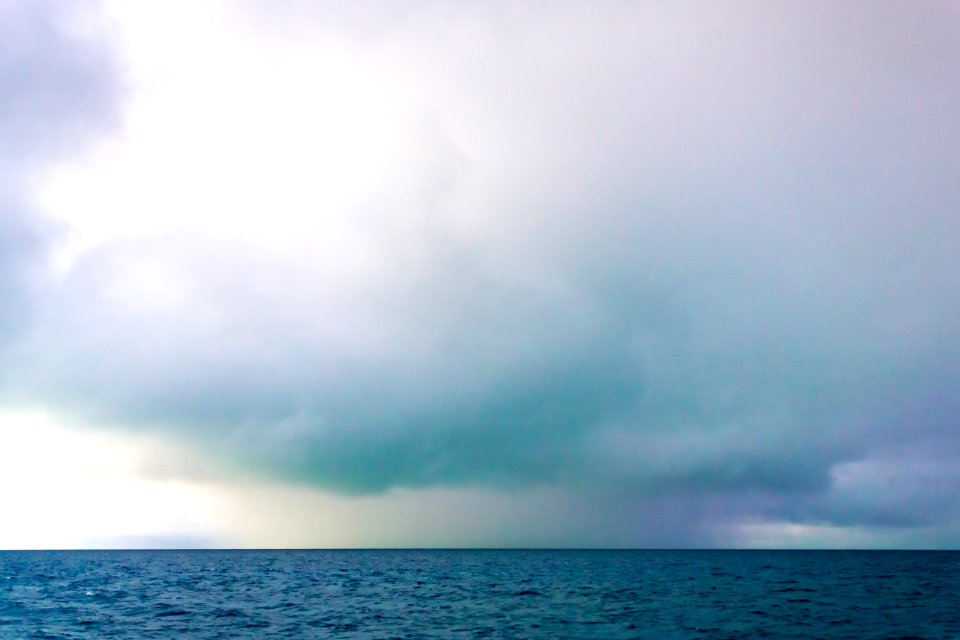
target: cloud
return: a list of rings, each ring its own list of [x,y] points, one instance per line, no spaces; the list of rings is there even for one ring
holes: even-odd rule
[[[688,505],[675,526],[692,530],[698,521],[745,516],[851,525],[920,525],[936,521],[950,495],[927,492],[930,472],[910,463],[916,451],[946,451],[942,469],[956,461],[958,331],[957,172],[956,16],[947,5],[929,4],[905,17],[899,5],[717,4],[554,4],[539,12],[524,6],[411,4],[377,20],[322,5],[339,19],[311,21],[313,6],[295,2],[296,29],[282,18],[247,34],[267,53],[274,33],[338,46],[370,67],[396,75],[407,92],[388,176],[339,208],[285,216],[292,200],[255,182],[276,164],[301,177],[303,157],[257,156],[258,128],[274,127],[272,112],[231,132],[253,169],[225,165],[209,168],[210,184],[231,184],[235,192],[213,189],[179,203],[189,218],[255,201],[254,209],[235,212],[236,226],[258,221],[249,235],[174,229],[111,238],[80,254],[59,283],[37,296],[38,315],[4,358],[7,391],[83,413],[88,419],[165,433],[232,461],[240,469],[352,494],[427,487],[559,487],[648,513],[661,498]],[[886,464],[905,480],[896,494],[883,493],[883,471],[844,476],[851,469],[884,469]],[[319,163],[316,173],[280,185],[328,184],[334,165]],[[201,120],[188,132],[197,150],[208,149],[202,133],[217,122]],[[230,77],[244,70],[217,59],[198,61]],[[176,184],[176,156],[154,181]],[[309,120],[296,121],[307,137],[317,130]]]
[[[69,8],[54,2],[6,2],[0,9],[0,139],[0,254],[0,347],[27,320],[33,290],[41,284],[49,239],[56,231],[55,226],[37,216],[35,203],[31,202],[31,189],[41,168],[75,151],[95,133],[105,130],[117,115],[118,76],[107,46],[93,36],[94,25],[82,19],[91,8],[89,3],[73,3]]]

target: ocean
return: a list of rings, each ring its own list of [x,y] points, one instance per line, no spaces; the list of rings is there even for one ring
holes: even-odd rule
[[[252,551],[0,551],[0,639],[138,638],[312,638],[389,639],[394,638],[669,639],[960,638],[960,552],[846,551],[659,551],[475,550],[274,550]]]

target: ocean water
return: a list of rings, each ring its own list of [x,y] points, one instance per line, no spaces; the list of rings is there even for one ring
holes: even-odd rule
[[[356,550],[346,551],[0,551],[0,638],[191,638],[537,638],[668,639],[823,638],[960,638],[960,552],[712,551]]]

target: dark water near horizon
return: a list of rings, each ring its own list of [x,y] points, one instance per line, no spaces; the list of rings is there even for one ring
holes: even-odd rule
[[[198,638],[537,638],[658,639],[960,638],[960,552],[734,551],[664,551],[412,550],[290,551],[0,551],[0,638]]]

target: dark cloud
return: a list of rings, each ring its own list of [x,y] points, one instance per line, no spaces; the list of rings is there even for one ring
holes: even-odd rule
[[[679,511],[662,533],[703,541],[698,522],[746,515],[853,526],[917,526],[957,520],[951,490],[929,490],[938,479],[956,488],[955,474],[939,473],[957,462],[960,253],[956,251],[960,133],[958,22],[949,5],[847,4],[558,4],[547,12],[419,9],[365,33],[360,45],[411,71],[428,98],[432,132],[416,151],[426,161],[416,189],[378,194],[356,211],[352,229],[373,257],[359,270],[314,257],[280,255],[201,235],[156,236],[102,247],[82,257],[61,287],[45,296],[42,316],[7,359],[8,389],[84,411],[89,418],[168,432],[255,471],[349,493],[379,492],[393,487],[558,485],[631,507],[623,517],[648,530],[654,520],[640,515],[673,503]],[[142,266],[161,271],[176,294],[167,300],[137,279]],[[934,472],[912,463],[915,451],[942,453]],[[70,81],[51,83],[50,98],[83,84]],[[850,468],[868,470],[842,481],[837,474]],[[81,72],[49,63],[62,76]]]

